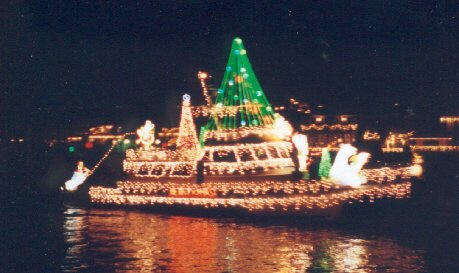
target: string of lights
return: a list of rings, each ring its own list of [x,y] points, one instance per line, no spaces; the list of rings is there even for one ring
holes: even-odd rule
[[[208,208],[225,208],[232,207],[241,208],[250,211],[264,211],[301,212],[316,209],[325,209],[339,206],[350,203],[367,201],[374,203],[375,199],[388,198],[392,198],[399,199],[409,197],[411,193],[411,182],[403,182],[396,184],[392,183],[381,185],[366,186],[358,189],[343,189],[338,192],[332,192],[327,194],[309,195],[295,195],[283,197],[268,196],[258,197],[259,196],[236,198],[235,197],[227,198],[215,197],[215,193],[208,190],[194,191],[196,195],[204,195],[205,197],[192,197],[188,196],[184,197],[174,196],[154,196],[140,193],[138,194],[124,194],[122,188],[117,188],[91,187],[89,191],[91,202],[101,204],[124,205],[177,205]],[[184,190],[176,195],[188,193]],[[207,193],[211,197],[206,197]]]
[[[211,107],[212,105],[211,97],[209,95],[206,83],[206,81],[210,76],[208,73],[199,71],[198,74],[198,78],[200,81],[201,87],[203,91],[203,95],[205,99],[206,103],[208,107]]]
[[[89,172],[87,176],[87,178],[93,174],[108,157],[118,143],[119,142],[123,140],[124,140],[125,137],[129,135],[133,135],[135,133],[129,132],[124,134],[118,139],[112,141],[112,144],[105,154],[103,155]]]
[[[302,131],[307,131],[314,130],[321,131],[325,129],[336,130],[348,131],[352,130],[353,131],[357,130],[358,125],[356,124],[347,124],[343,125],[339,124],[330,125],[326,124],[320,125],[315,124],[312,124],[308,125],[300,125],[301,132]]]
[[[448,152],[459,151],[459,146],[448,145],[434,146],[430,146],[424,145],[426,146],[417,145],[413,145],[409,147],[412,149],[410,150],[417,152],[421,151],[438,152]]]

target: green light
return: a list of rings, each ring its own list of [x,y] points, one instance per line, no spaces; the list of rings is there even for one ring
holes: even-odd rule
[[[69,152],[74,152],[75,151],[75,147],[73,146],[71,146],[68,148]]]
[[[318,175],[321,179],[325,179],[329,177],[329,175],[331,167],[331,161],[330,154],[327,148],[323,148],[325,149],[322,149],[322,153],[320,162],[319,166]]]
[[[234,41],[239,44],[243,43],[241,42],[243,41],[239,38],[235,38]]]

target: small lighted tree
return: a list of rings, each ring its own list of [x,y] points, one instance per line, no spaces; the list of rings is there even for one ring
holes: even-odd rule
[[[322,149],[321,160],[319,166],[318,175],[321,179],[325,179],[329,178],[329,175],[331,167],[331,161],[330,154],[328,148],[324,148]]]
[[[183,97],[182,109],[179,129],[179,133],[176,144],[178,150],[183,150],[183,155],[186,157],[193,157],[197,155],[200,146],[196,132],[195,126],[192,115],[190,101],[190,97],[187,93]]]

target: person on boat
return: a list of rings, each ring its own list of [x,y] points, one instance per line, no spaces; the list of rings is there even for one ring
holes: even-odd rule
[[[78,161],[77,163],[76,170],[75,170],[71,179],[65,182],[65,190],[70,191],[75,191],[78,187],[80,185],[84,183],[90,172],[90,170],[84,166],[84,165],[83,161]]]

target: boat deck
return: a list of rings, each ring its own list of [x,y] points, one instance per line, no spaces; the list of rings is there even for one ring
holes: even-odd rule
[[[411,181],[405,180],[396,182],[376,183],[367,184],[357,188],[353,188],[346,186],[340,186],[328,181],[276,181],[266,180],[264,181],[247,181],[241,182],[210,181],[200,184],[169,181],[165,183],[159,182],[123,181],[117,182],[117,188],[91,187],[89,193],[91,202],[95,204],[105,204],[125,206],[177,206],[207,208],[236,208],[252,212],[309,213],[339,207],[345,204],[351,204],[355,202],[374,202],[375,200],[387,198],[394,199],[401,199],[411,197]]]

